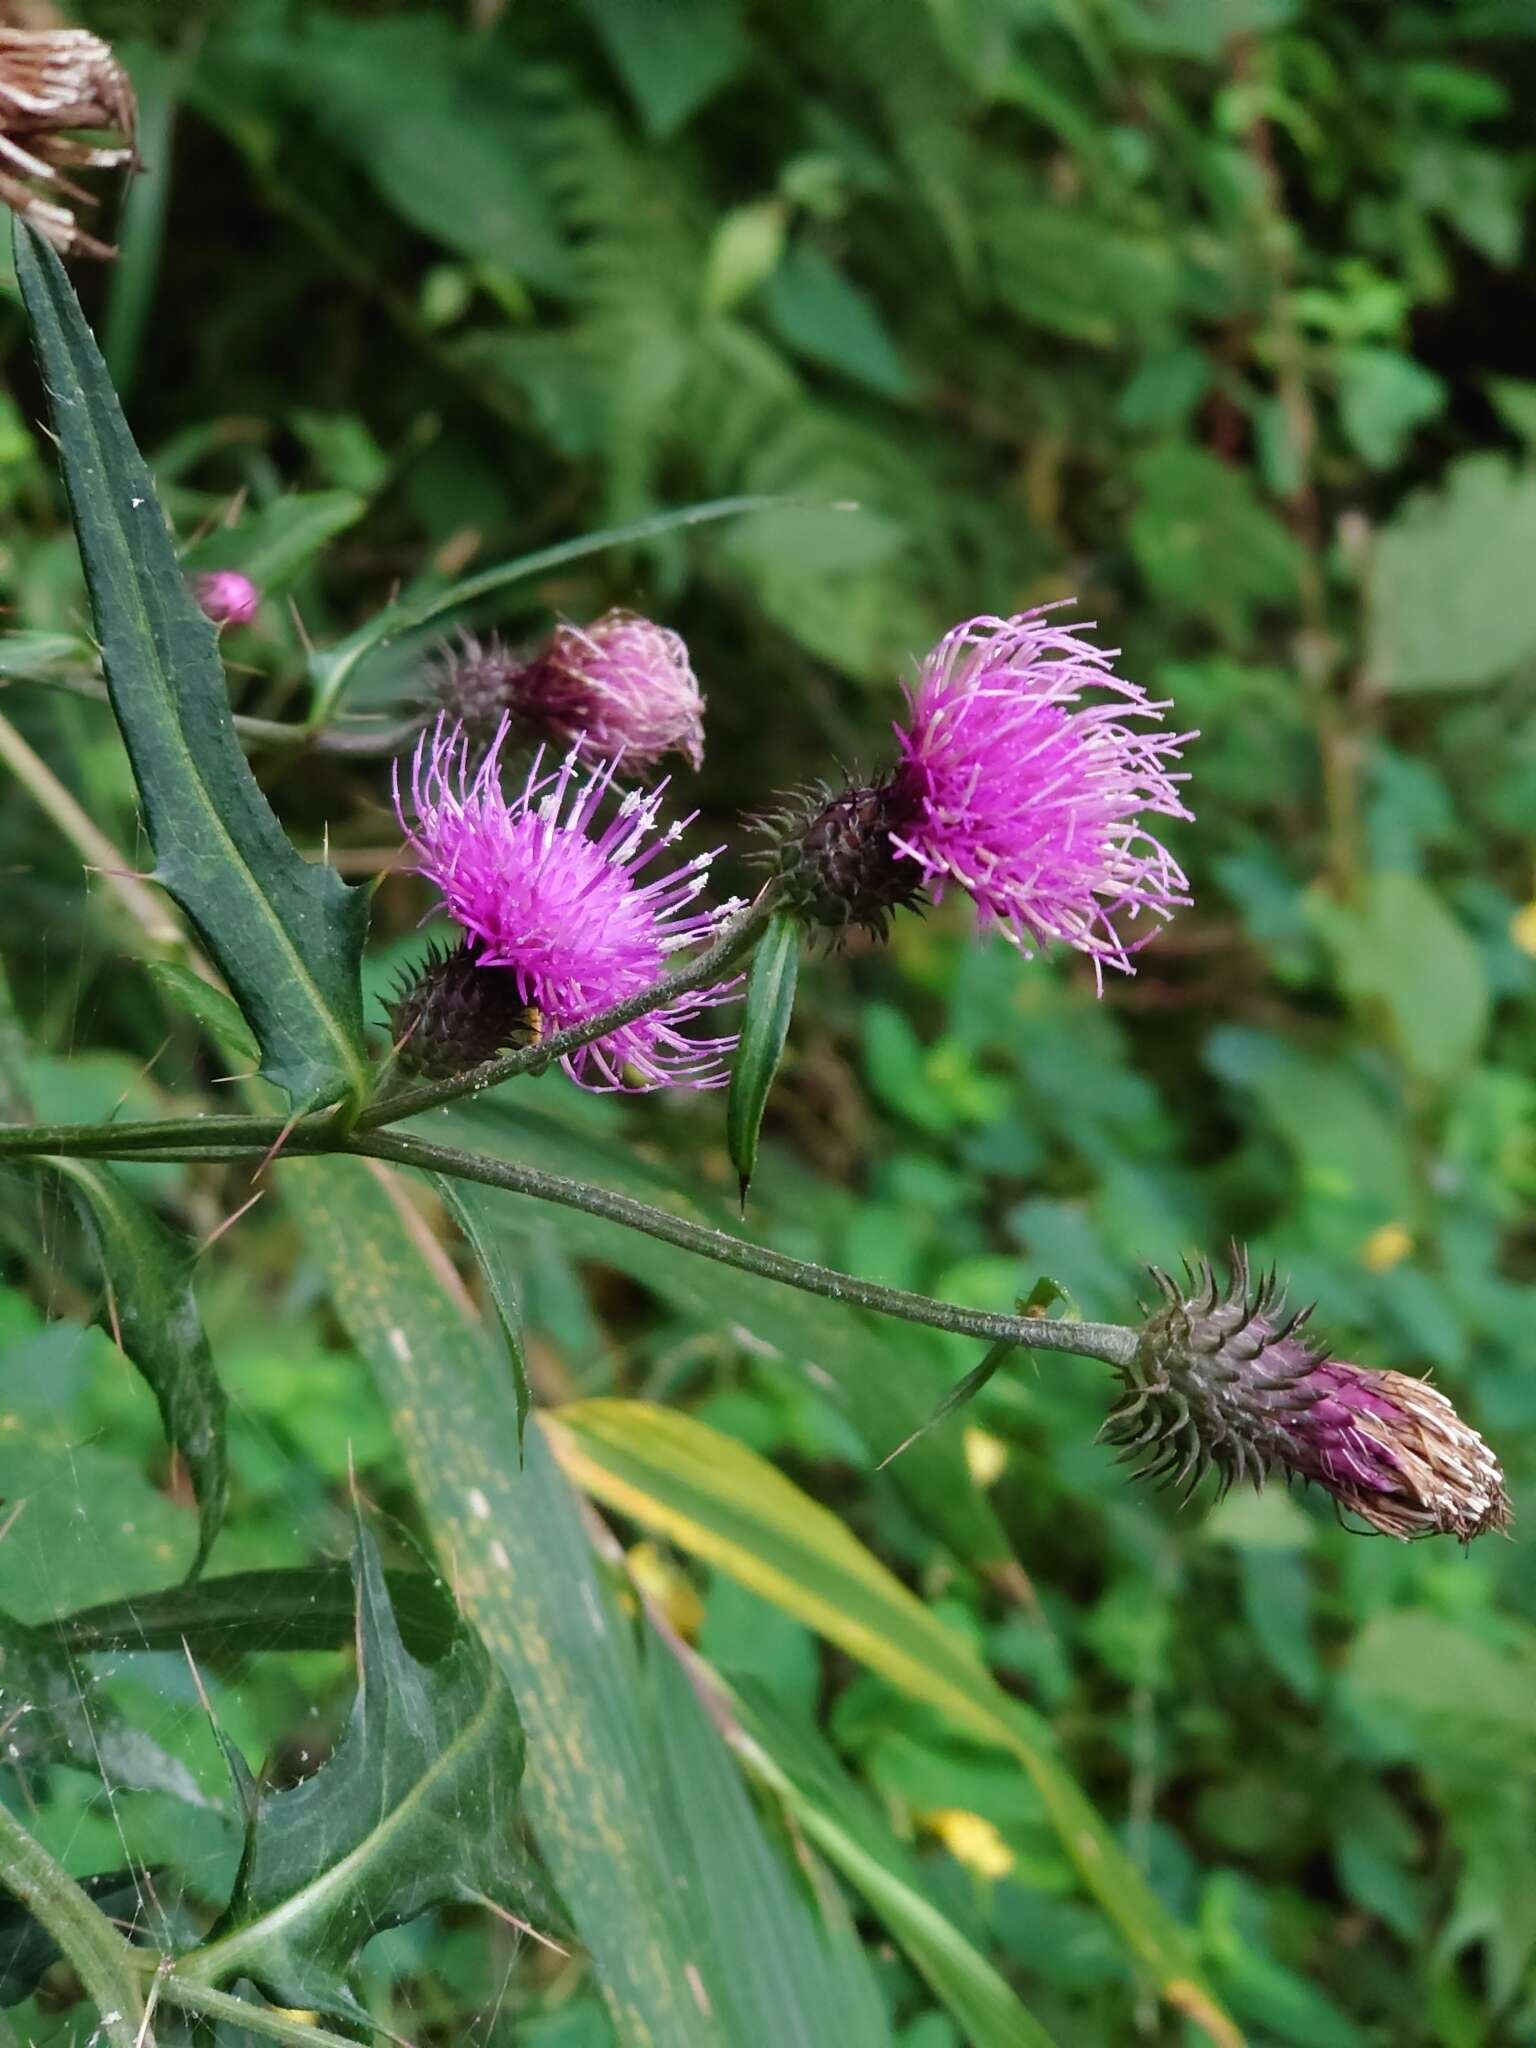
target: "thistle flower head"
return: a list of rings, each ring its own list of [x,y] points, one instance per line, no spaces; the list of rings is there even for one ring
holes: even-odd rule
[[[1188,900],[1185,874],[1141,819],[1146,813],[1188,820],[1170,764],[1193,735],[1154,732],[1168,706],[1112,672],[1111,656],[1036,610],[1010,619],[980,616],[955,627],[930,654],[909,697],[910,717],[896,729],[903,760],[895,778],[896,809],[904,814],[891,835],[896,852],[916,864],[935,900],[956,883],[973,898],[981,917],[1028,954],[1054,940],[1091,956],[1101,982],[1105,964],[1130,973],[1132,955],[1153,933],[1128,934],[1121,928],[1142,916],[1163,920]]]
[[[680,752],[695,772],[703,765],[703,699],[682,637],[634,613],[615,608],[585,628],[562,623],[529,670],[525,685],[528,708],[550,733],[578,748],[584,761],[618,761],[629,772],[652,767],[668,752]]]
[[[257,614],[261,596],[252,581],[239,571],[225,570],[202,573],[193,580],[194,595],[205,616],[217,626],[248,624]]]
[[[428,671],[432,692],[449,718],[461,722],[471,740],[485,746],[492,742],[507,717],[516,721],[519,684],[527,665],[509,649],[499,635],[491,634],[483,640],[468,631],[461,633],[455,646],[442,646]]]
[[[1101,1431],[1147,1474],[1192,1487],[1207,1467],[1216,1466],[1223,1489],[1246,1477],[1259,1485],[1274,1468],[1321,1486],[1374,1530],[1405,1540],[1443,1532],[1464,1540],[1508,1525],[1512,1515],[1500,1466],[1487,1445],[1429,1383],[1392,1371],[1367,1369],[1335,1359],[1300,1334],[1312,1310],[1290,1313],[1273,1274],[1253,1279],[1245,1252],[1234,1246],[1230,1284],[1224,1293],[1203,1260],[1182,1289],[1165,1273],[1151,1269],[1164,1304],[1146,1323],[1133,1361],[1121,1371],[1127,1392]]]
[[[663,788],[624,795],[604,825],[599,815],[612,786],[615,763],[586,772],[574,747],[559,765],[547,769],[541,749],[521,790],[509,799],[501,785],[500,762],[508,721],[485,757],[474,766],[463,727],[441,717],[415,748],[407,794],[396,770],[395,807],[418,869],[438,886],[478,968],[508,974],[518,1002],[538,1012],[545,1036],[587,1019],[656,982],[675,951],[709,938],[734,904],[712,911],[696,909],[714,854],[704,854],[660,875],[647,872],[688,822],[659,827]],[[565,1056],[561,1063],[574,1081],[593,1090],[720,1086],[727,1077],[723,1056],[736,1042],[729,1036],[692,1040],[680,1028],[733,995],[734,983],[687,993]]]

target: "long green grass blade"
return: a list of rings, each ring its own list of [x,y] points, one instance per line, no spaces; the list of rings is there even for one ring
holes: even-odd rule
[[[456,1292],[451,1272],[394,1178],[356,1159],[288,1161],[283,1189],[348,1331],[371,1366],[389,1409],[414,1487],[461,1606],[512,1684],[529,1737],[526,1799],[534,1831],[602,1982],[624,2048],[738,2048],[723,2024],[731,1982],[745,1976],[753,1929],[731,1906],[746,1880],[727,1869],[703,1903],[685,1893],[660,1792],[666,1767],[654,1733],[643,1667],[586,1535],[578,1500],[557,1468],[540,1431],[531,1429],[519,1470],[515,1398],[503,1357]],[[706,1725],[698,1742],[719,1744]]]
[[[233,725],[214,633],[191,597],[155,490],[60,259],[47,243],[20,222],[14,239],[17,274],[51,408],[112,705],[130,755],[160,880],[192,920],[261,1043],[264,1077],[286,1090],[296,1109],[360,1104],[366,1091],[359,965],[369,910],[366,890],[349,888],[331,869],[305,861],[290,844],[245,761]]]
[[[1000,1689],[968,1641],[927,1608],[833,1516],[753,1451],[686,1415],[638,1401],[596,1400],[565,1406],[544,1427],[570,1477],[596,1497],[714,1563],[815,1629],[899,1687],[944,1713],[958,1729],[1011,1753],[1028,1774],[1079,1875],[1169,2003],[1196,2021],[1221,2048],[1230,2048],[1242,2038],[1199,1975],[1190,1942],[1062,1765],[1044,1719]]]

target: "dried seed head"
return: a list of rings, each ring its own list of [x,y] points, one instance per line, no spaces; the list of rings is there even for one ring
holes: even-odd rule
[[[387,1010],[401,1070],[437,1080],[465,1074],[506,1050],[536,1044],[542,1034],[540,1013],[521,999],[513,972],[481,966],[467,945],[450,950],[432,947],[418,972],[403,977]]]
[[[76,170],[136,166],[137,103],[130,80],[107,44],[88,32],[74,29],[31,29],[0,27],[0,199],[65,252],[108,258],[115,252],[80,228],[68,200],[91,206],[95,198],[67,174]],[[110,146],[81,140],[65,131],[102,130],[120,139]]]
[[[1202,1261],[1183,1290],[1165,1273],[1151,1269],[1165,1303],[1146,1323],[1133,1362],[1121,1372],[1127,1391],[1100,1433],[1149,1474],[1191,1488],[1209,1465],[1218,1469],[1223,1490],[1241,1478],[1260,1484],[1273,1469],[1318,1484],[1375,1530],[1405,1540],[1438,1533],[1470,1538],[1508,1525],[1512,1515],[1500,1466],[1488,1447],[1435,1388],[1420,1379],[1337,1361],[1298,1334],[1312,1311],[1289,1313],[1273,1274],[1252,1279],[1246,1254],[1234,1245],[1230,1286],[1221,1292],[1208,1262]]]
[[[784,878],[785,898],[807,922],[840,935],[856,925],[881,940],[887,935],[891,912],[923,901],[923,874],[915,863],[897,854],[891,838],[908,816],[904,780],[899,771],[884,783],[867,787],[850,783],[838,792],[821,783],[787,797],[782,808],[750,821],[771,844],[754,858]]]

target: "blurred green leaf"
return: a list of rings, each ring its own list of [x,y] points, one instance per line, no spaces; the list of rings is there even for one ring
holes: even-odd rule
[[[1389,349],[1362,345],[1342,351],[1338,361],[1340,413],[1345,432],[1365,463],[1373,469],[1389,468],[1400,460],[1414,432],[1443,409],[1447,395],[1443,381],[1411,358]]]
[[[301,1785],[260,1795],[233,1751],[230,1764],[246,1811],[246,1842],[234,1895],[202,1945],[177,1968],[205,1985],[247,1976],[276,2004],[367,2020],[350,1982],[363,1947],[373,1934],[450,1900],[484,1902],[548,1925],[550,1902],[518,1845],[515,1803],[523,1772],[525,1742],[512,1693],[478,1638],[465,1631],[447,1654],[430,1665],[416,1662],[401,1640],[374,1540],[359,1522],[353,1562],[358,1654],[357,1694],[347,1728],[327,1762]]]
[[[195,923],[262,1044],[264,1075],[287,1091],[295,1109],[360,1103],[366,1090],[358,967],[368,914],[368,892],[348,888],[331,869],[306,862],[293,849],[251,773],[234,732],[214,636],[188,591],[147,469],[138,453],[61,262],[51,247],[19,223],[16,238],[17,270],[54,416],[112,702],[134,766],[160,880]]]
[[[1130,540],[1138,565],[1154,595],[1179,614],[1205,620],[1231,638],[1240,636],[1258,607],[1285,604],[1294,600],[1299,556],[1291,536],[1259,501],[1246,472],[1198,448],[1172,445],[1149,452],[1135,464],[1134,476],[1141,497],[1131,521]]]
[[[801,239],[769,277],[765,291],[765,305],[770,322],[787,346],[818,364],[843,373],[883,397],[899,401],[913,394],[913,379],[878,305],[817,244]]]
[[[583,0],[583,7],[634,100],[651,135],[671,136],[742,69],[750,53],[737,0],[651,0],[639,11],[626,0]]]
[[[367,509],[366,500],[354,492],[338,490],[285,495],[245,516],[237,524],[218,527],[186,551],[183,566],[189,575],[224,569],[237,569],[252,581],[264,597],[281,593],[314,561],[333,538],[357,524]]]
[[[1479,947],[1429,884],[1409,873],[1389,872],[1370,877],[1359,911],[1329,904],[1320,924],[1335,953],[1340,981],[1355,999],[1381,1004],[1396,1050],[1410,1072],[1429,1081],[1447,1082],[1473,1063],[1487,1028],[1491,1004]]]
[[[1417,493],[1375,540],[1367,590],[1368,658],[1373,682],[1387,691],[1466,689],[1490,685],[1536,657],[1536,584],[1528,570],[1536,548],[1536,474],[1512,466],[1498,454],[1467,455],[1451,467],[1442,490]]]
[[[638,1401],[594,1400],[571,1404],[545,1419],[545,1429],[565,1470],[596,1497],[729,1571],[916,1697],[936,1706],[968,1734],[1009,1751],[1029,1774],[1078,1873],[1169,2002],[1198,2022],[1213,2041],[1231,2045],[1240,2038],[1201,1981],[1188,1942],[1058,1760],[1049,1728],[1033,1711],[1004,1695],[967,1642],[918,1601],[838,1520],[756,1454],[681,1414]]]
[[[222,1522],[227,1500],[227,1407],[191,1284],[195,1249],[172,1235],[105,1164],[60,1157],[48,1162],[69,1188],[99,1254],[107,1291],[109,1319],[123,1350],[154,1392],[168,1443],[182,1456],[198,1504],[199,1540],[189,1576],[198,1576]]]
[[[145,962],[148,974],[174,1004],[190,1016],[234,1059],[255,1064],[260,1060],[260,1049],[238,1006],[227,993],[187,967],[170,961]]]

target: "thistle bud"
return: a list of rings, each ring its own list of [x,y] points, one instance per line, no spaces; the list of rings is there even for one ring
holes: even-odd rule
[[[204,573],[193,579],[193,592],[206,617],[218,627],[249,624],[259,609],[260,595],[254,583],[239,571],[225,570]]]
[[[518,701],[518,687],[527,665],[509,651],[501,637],[493,634],[482,640],[467,631],[461,634],[455,647],[441,649],[429,672],[433,694],[450,717],[460,723],[474,743],[487,747],[494,739],[505,715],[513,713]]]
[[[512,654],[495,635],[483,643],[466,634],[457,649],[440,656],[433,675],[435,693],[446,711],[465,726],[473,739],[489,744],[505,716],[516,741],[551,741],[574,750],[584,766],[616,764],[625,775],[648,771],[670,752],[680,752],[697,771],[703,760],[703,701],[683,640],[676,634],[630,612],[615,609],[584,628],[561,623],[541,650],[525,658]]]
[[[401,1070],[434,1079],[452,1078],[472,1070],[505,1050],[537,1043],[541,1035],[540,1013],[520,998],[515,972],[482,965],[467,945],[448,951],[433,947],[417,973],[403,977],[387,1012]]]
[[[1163,1271],[1151,1270],[1165,1303],[1147,1320],[1131,1363],[1120,1369],[1127,1393],[1103,1427],[1102,1439],[1123,1446],[1123,1458],[1141,1460],[1141,1474],[1191,1488],[1210,1465],[1218,1469],[1222,1490],[1245,1477],[1259,1485],[1275,1469],[1321,1486],[1374,1530],[1404,1540],[1439,1533],[1469,1539],[1510,1523],[1511,1511],[1500,1466],[1489,1448],[1436,1389],[1420,1379],[1336,1360],[1301,1333],[1311,1308],[1290,1313],[1273,1273],[1253,1279],[1246,1253],[1234,1245],[1230,1283],[1223,1294],[1208,1262],[1201,1261],[1184,1290]]]
[[[841,934],[854,925],[883,940],[892,911],[918,903],[924,896],[922,869],[898,854],[892,842],[908,816],[900,771],[881,785],[860,786],[850,783],[838,793],[822,782],[796,793],[778,810],[751,821],[772,844],[755,858],[784,879],[784,899],[806,922]]]

